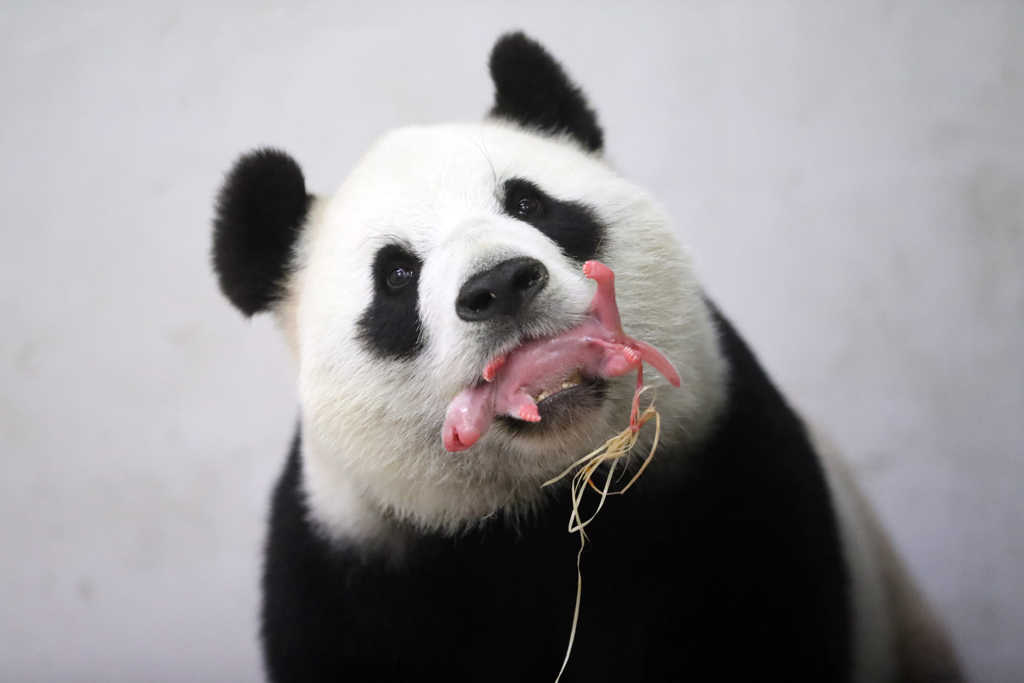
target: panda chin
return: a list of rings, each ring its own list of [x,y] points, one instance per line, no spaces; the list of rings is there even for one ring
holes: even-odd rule
[[[584,377],[580,383],[557,391],[540,400],[536,406],[542,419],[538,422],[529,422],[508,416],[499,416],[495,421],[507,434],[517,437],[549,437],[555,433],[579,426],[579,422],[588,414],[595,412],[603,406],[607,396],[609,382],[605,379],[593,377]]]

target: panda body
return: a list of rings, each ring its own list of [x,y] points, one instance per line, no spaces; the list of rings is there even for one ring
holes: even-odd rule
[[[676,366],[683,386],[676,390],[651,369],[644,382],[655,387],[663,431],[653,463],[629,494],[610,498],[588,531],[578,629],[562,681],[769,680],[957,680],[945,643],[891,558],[840,468],[820,458],[814,440],[728,322],[703,295],[665,214],[648,194],[617,174],[601,155],[602,133],[582,94],[543,48],[520,33],[500,38],[490,61],[497,102],[485,122],[399,129],[376,142],[333,196],[307,195],[299,166],[283,153],[264,150],[241,158],[220,194],[214,237],[214,262],[226,295],[245,313],[273,310],[296,357],[302,414],[300,428],[273,497],[263,585],[262,635],[267,672],[272,681],[554,681],[565,654],[576,595],[577,538],[567,533],[569,490],[541,485],[626,425],[633,393],[632,377],[575,379],[539,402],[540,423],[501,418],[465,452],[446,452],[440,437],[446,409],[459,392],[478,383],[486,363],[533,340],[554,338],[586,321],[594,286],[581,273],[582,262],[596,258],[613,268],[624,329],[661,350]],[[468,291],[486,282],[492,303],[469,306]],[[651,447],[650,429],[641,432],[640,453]]]

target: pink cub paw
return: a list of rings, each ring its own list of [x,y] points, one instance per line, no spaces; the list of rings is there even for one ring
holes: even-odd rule
[[[608,266],[598,261],[591,260],[586,262],[583,267],[583,273],[585,277],[596,280],[605,280],[609,277],[614,277],[614,272]]]
[[[541,419],[536,405],[532,404],[528,406],[523,406],[519,409],[518,416],[519,419],[529,422],[539,422]]]
[[[488,382],[493,382],[498,372],[505,365],[507,357],[503,355],[493,358],[485,367],[482,374],[483,379]]]

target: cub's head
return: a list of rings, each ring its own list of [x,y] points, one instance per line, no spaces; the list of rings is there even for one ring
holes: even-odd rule
[[[588,317],[595,284],[582,275],[583,262],[597,258],[615,271],[618,303],[624,331],[661,349],[680,372],[681,388],[672,388],[652,369],[644,379],[658,387],[664,458],[678,457],[705,430],[721,400],[724,374],[709,317],[689,262],[661,210],[646,193],[618,175],[603,156],[603,132],[582,93],[540,45],[517,32],[500,38],[491,55],[490,68],[496,91],[494,106],[482,123],[403,128],[387,134],[369,150],[336,192],[318,197],[308,195],[300,167],[284,153],[264,149],[242,157],[229,174],[219,197],[214,234],[214,262],[224,294],[247,315],[267,310],[277,316],[297,360],[302,416],[303,481],[312,517],[333,537],[367,540],[407,522],[431,530],[454,531],[497,513],[515,516],[543,503],[540,485],[625,426],[636,374],[607,379],[573,373],[537,395],[539,423],[500,416],[478,442],[458,453],[445,450],[441,434],[452,398],[481,383],[482,371],[493,358],[577,327]]]

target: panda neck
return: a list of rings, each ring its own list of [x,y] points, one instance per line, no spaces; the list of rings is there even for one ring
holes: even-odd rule
[[[407,543],[408,533],[398,524],[370,502],[358,486],[339,469],[328,465],[330,456],[315,438],[301,438],[299,445],[302,475],[300,485],[304,495],[309,521],[333,542],[394,556],[401,556]]]

